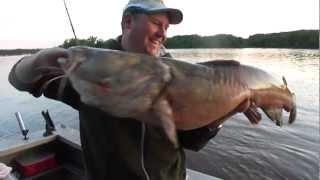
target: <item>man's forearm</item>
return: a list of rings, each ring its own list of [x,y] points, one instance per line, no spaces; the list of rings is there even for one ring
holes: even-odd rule
[[[67,57],[67,53],[66,49],[60,48],[51,48],[45,49],[40,51],[35,54],[23,58],[15,64],[11,71],[9,75],[9,80],[11,84],[15,87],[20,90],[28,91],[36,96],[39,96],[39,94],[34,94],[35,93],[42,93],[37,91],[41,88],[41,83],[43,83],[46,79],[50,78],[58,73],[63,73],[63,71],[59,72],[56,70],[60,68],[57,59],[61,57]],[[53,70],[55,74],[52,74]]]
[[[220,125],[216,127],[212,127],[208,126],[192,130],[182,131],[178,131],[178,135],[179,141],[183,148],[185,148],[194,151],[198,151],[202,149],[210,140],[211,139],[216,136],[220,129],[221,129],[222,125]]]
[[[35,97],[39,97],[42,95],[49,98],[58,100],[63,102],[71,106],[76,109],[77,109],[80,103],[80,99],[78,94],[74,90],[69,82],[67,82],[66,86],[62,94],[58,95],[58,90],[60,86],[60,78],[54,81],[50,81],[58,76],[62,75],[63,71],[58,71],[59,67],[54,62],[50,64],[45,62],[48,59],[44,58],[35,60],[36,55],[31,56],[27,56],[18,61],[12,68],[9,74],[8,80],[15,88],[21,91],[26,91],[30,93]],[[40,66],[43,70],[41,72],[37,70]],[[40,62],[34,62],[38,60]]]
[[[39,80],[40,78],[40,76],[35,74],[33,64],[33,60],[32,56],[25,56],[16,63],[12,68],[9,74],[8,81],[17,89],[23,91],[27,91],[31,92],[33,88],[32,87],[38,78]]]

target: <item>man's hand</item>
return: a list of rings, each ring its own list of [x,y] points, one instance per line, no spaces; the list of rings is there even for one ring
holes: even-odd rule
[[[61,57],[67,57],[67,50],[63,48],[58,48],[51,48],[42,50],[37,53],[33,56],[34,62],[34,64],[36,68],[45,67],[60,67],[59,63],[57,61],[58,58]]]
[[[60,48],[48,48],[50,49],[45,49],[40,51],[33,55],[29,56],[23,58],[19,64],[17,64],[16,71],[15,71],[18,78],[20,80],[26,83],[31,83],[38,80],[42,75],[48,72],[56,72],[61,71],[60,65],[56,60],[60,57],[66,57],[68,56],[67,51],[66,49]]]

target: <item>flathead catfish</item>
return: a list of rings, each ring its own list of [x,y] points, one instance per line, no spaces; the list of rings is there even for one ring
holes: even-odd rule
[[[236,61],[215,61],[198,64],[192,64],[168,58],[159,58],[146,55],[113,50],[77,46],[68,49],[68,58],[60,58],[59,61],[75,90],[79,93],[82,102],[118,117],[127,117],[163,127],[171,141],[176,145],[176,129],[188,130],[199,128],[214,122],[217,126],[221,124],[229,117],[239,112],[243,112],[247,116],[251,123],[258,123],[262,117],[256,108],[261,108],[271,120],[275,121],[278,125],[282,125],[282,109],[290,112],[289,123],[294,122],[296,115],[296,106],[294,96],[287,87],[285,80],[281,83],[264,71],[253,67],[242,65]]]

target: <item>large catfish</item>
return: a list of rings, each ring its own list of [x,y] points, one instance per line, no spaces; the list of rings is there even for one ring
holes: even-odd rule
[[[239,112],[243,112],[247,116],[251,123],[258,123],[261,117],[256,108],[261,108],[271,120],[275,121],[278,125],[282,125],[282,109],[290,112],[289,123],[294,122],[296,115],[296,106],[294,96],[288,88],[284,78],[282,83],[278,81],[269,74],[257,68],[240,64],[236,61],[213,61],[200,64],[192,64],[168,58],[159,58],[141,54],[113,50],[84,47],[77,46],[68,49],[68,58],[60,58],[59,61],[74,88],[79,94],[83,103],[93,106],[118,117],[129,117],[141,121],[163,127],[170,140],[177,146],[176,129],[189,130],[202,127],[215,122],[217,126],[222,123],[229,117]]]

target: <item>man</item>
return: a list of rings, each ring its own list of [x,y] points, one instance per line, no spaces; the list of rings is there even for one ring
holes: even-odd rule
[[[106,113],[82,103],[78,95],[68,82],[62,96],[58,99],[57,94],[59,84],[59,80],[54,81],[49,84],[43,89],[44,84],[50,79],[55,77],[60,74],[56,71],[60,68],[56,60],[59,57],[67,57],[66,50],[61,48],[51,48],[39,52],[31,56],[25,57],[15,64],[9,76],[9,82],[19,90],[28,91],[36,97],[43,95],[49,98],[57,99],[73,107],[79,111],[81,141],[88,179],[93,180],[163,180],[184,180],[186,176],[185,157],[184,148],[195,150],[201,149],[217,132],[218,128],[212,128],[206,127],[190,131],[178,132],[179,142],[179,147],[175,148],[164,133],[162,129],[128,119],[114,117]],[[115,40],[109,40],[108,48],[138,53],[142,53],[154,56],[161,56],[168,55],[165,51],[163,44],[166,38],[166,34],[169,24],[179,24],[182,20],[182,12],[177,9],[167,8],[161,0],[130,0],[124,10],[121,24],[122,28],[122,35]]]

